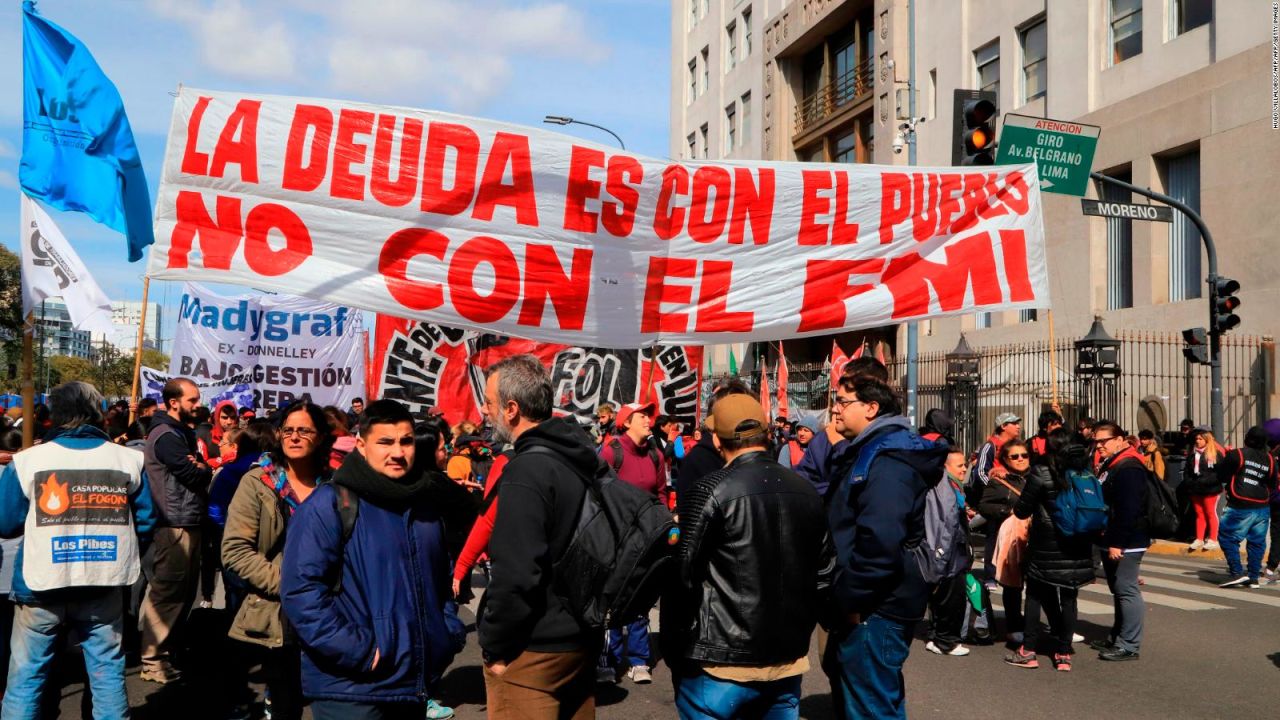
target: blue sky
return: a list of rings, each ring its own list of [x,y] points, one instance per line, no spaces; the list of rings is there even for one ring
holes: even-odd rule
[[[180,84],[202,88],[356,100],[448,111],[536,126],[546,114],[568,115],[609,127],[622,137],[630,150],[659,158],[668,155],[670,1],[664,0],[256,0],[46,0],[37,4],[39,12],[83,41],[123,95],[154,198],[172,107],[171,92]],[[19,223],[18,178],[22,117],[21,2],[9,0],[10,15],[0,23],[0,195],[0,242],[15,252]],[[140,299],[144,261],[127,263],[124,238],[79,214],[50,212],[111,299]],[[172,326],[181,285],[159,281],[151,286],[151,299],[171,304],[166,325]],[[612,140],[589,127],[569,126],[560,130],[601,142]]]

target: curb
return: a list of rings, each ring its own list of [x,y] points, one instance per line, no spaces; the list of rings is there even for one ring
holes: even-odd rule
[[[1206,551],[1190,551],[1188,543],[1165,540],[1157,540],[1148,548],[1148,553],[1156,555],[1173,556],[1180,556],[1195,560],[1214,561],[1223,560],[1224,556],[1222,550]]]

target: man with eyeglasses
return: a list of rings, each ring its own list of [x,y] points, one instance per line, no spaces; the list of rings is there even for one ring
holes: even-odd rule
[[[199,570],[202,522],[207,512],[212,470],[200,457],[192,425],[200,400],[199,388],[189,378],[174,378],[162,387],[163,414],[158,413],[153,417],[144,448],[144,465],[158,518],[154,539],[149,591],[142,606],[141,679],[164,684],[179,680],[182,676],[172,661],[171,644],[176,632],[189,614],[195,599]]]
[[[1139,659],[1145,609],[1139,582],[1140,564],[1151,543],[1147,530],[1146,513],[1148,498],[1147,471],[1141,455],[1127,440],[1128,434],[1115,422],[1103,420],[1094,425],[1091,443],[1100,459],[1099,478],[1102,483],[1103,497],[1109,509],[1108,523],[1100,542],[1106,579],[1114,599],[1114,619],[1109,641],[1092,643],[1103,661],[1127,661]]]
[[[906,718],[905,691],[901,671],[907,658],[915,624],[922,619],[932,587],[924,578],[913,550],[925,548],[925,495],[942,479],[948,448],[922,439],[902,413],[897,396],[886,383],[866,376],[842,377],[832,405],[843,421],[842,435],[850,441],[829,494],[828,518],[840,567],[834,587],[836,621],[828,645],[833,647],[839,677],[832,694],[840,716],[849,719]]]

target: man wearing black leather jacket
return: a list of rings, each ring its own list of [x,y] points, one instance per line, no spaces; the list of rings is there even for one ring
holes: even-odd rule
[[[693,483],[682,503],[679,587],[664,599],[663,637],[676,691],[676,706],[682,718],[729,717],[749,706],[769,718],[798,718],[802,675],[808,668],[808,644],[835,571],[834,553],[820,497],[810,483],[776,462],[767,451],[769,424],[758,400],[748,395],[731,394],[718,399],[708,423],[727,465]]]

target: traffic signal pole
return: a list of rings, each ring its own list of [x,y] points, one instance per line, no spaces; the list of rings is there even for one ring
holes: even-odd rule
[[[917,162],[917,145],[915,129],[916,117],[916,64],[914,0],[908,0],[908,39],[909,43],[908,106],[910,128],[907,132],[908,154],[908,166],[915,166]],[[914,425],[919,425],[918,414],[918,382],[919,322],[912,321],[907,324],[907,351],[906,355],[907,379],[907,416]]]
[[[1203,242],[1208,263],[1209,309],[1209,363],[1211,374],[1211,427],[1215,437],[1221,441],[1224,436],[1224,409],[1222,389],[1221,337],[1223,330],[1219,327],[1217,307],[1218,269],[1216,248],[1210,232],[1199,213],[1181,201],[1167,195],[1121,181],[1093,171],[1089,176],[1096,181],[1124,189],[1141,196],[1164,203],[1178,210],[1188,217],[1197,227]]]

